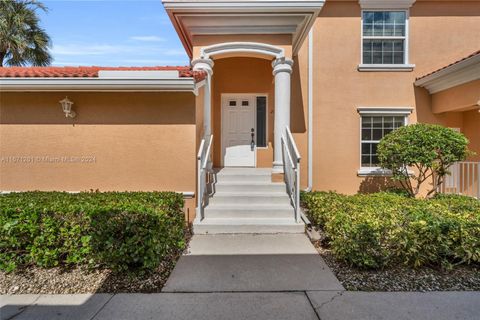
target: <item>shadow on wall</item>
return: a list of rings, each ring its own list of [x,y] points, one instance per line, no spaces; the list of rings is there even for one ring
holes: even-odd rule
[[[381,176],[374,176],[370,177],[365,177],[360,184],[359,188],[358,193],[365,194],[378,192],[383,191],[394,188],[399,186],[389,177]]]
[[[291,90],[291,109],[290,113],[291,115],[290,128],[292,133],[306,133],[306,125],[304,107],[303,101],[304,102],[302,89],[302,85],[298,55],[294,57],[294,63],[292,68],[291,83],[292,83]],[[304,86],[308,85],[305,82],[303,85]]]
[[[191,93],[151,93],[133,92],[127,93],[113,92],[109,93],[97,92],[38,92],[34,93],[18,92],[2,93],[0,100],[0,124],[37,124],[84,125],[101,124],[105,125],[116,124],[160,124],[164,125],[177,124],[195,124],[195,96]],[[72,109],[78,115],[74,118],[65,118],[59,101],[67,96],[74,103]]]

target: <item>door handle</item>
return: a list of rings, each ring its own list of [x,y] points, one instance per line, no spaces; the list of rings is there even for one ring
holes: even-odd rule
[[[254,136],[255,138],[254,128],[251,128],[251,149],[253,152],[255,147],[255,143]]]

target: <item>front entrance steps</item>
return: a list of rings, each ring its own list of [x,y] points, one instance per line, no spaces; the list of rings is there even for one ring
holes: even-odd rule
[[[271,169],[253,168],[223,168],[214,170],[214,182],[211,187],[213,195],[204,210],[204,219],[200,221],[195,221],[193,225],[194,233],[199,234],[246,233],[304,233],[304,222],[295,223],[294,211],[287,194],[285,184],[271,182]]]

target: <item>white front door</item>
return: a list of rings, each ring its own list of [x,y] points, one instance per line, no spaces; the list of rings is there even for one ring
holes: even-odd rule
[[[222,95],[222,146],[223,164],[226,168],[228,166],[241,167],[255,167],[255,127],[255,96],[239,95]]]

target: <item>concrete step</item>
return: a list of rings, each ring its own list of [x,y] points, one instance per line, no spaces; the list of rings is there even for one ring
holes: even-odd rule
[[[288,196],[285,192],[258,192],[244,191],[242,192],[218,192],[214,194],[212,198],[209,199],[209,206],[216,205],[256,205],[260,204],[265,205],[281,205],[285,204],[290,205],[290,200]]]
[[[302,223],[295,223],[294,218],[282,219],[251,219],[253,218],[237,219],[206,218],[200,222],[194,222],[193,227],[194,234],[218,234],[241,233],[260,234],[283,233],[304,233],[305,229],[305,225]]]
[[[209,218],[228,218],[232,219],[239,218],[247,218],[256,219],[260,218],[281,219],[291,219],[294,215],[293,208],[289,205],[285,204],[280,206],[252,205],[237,206],[225,205],[217,205],[212,206],[210,205],[205,208],[205,216]]]
[[[256,175],[267,176],[271,176],[272,170],[273,169],[265,168],[244,168],[236,167],[238,168],[231,167],[227,167],[229,168],[214,168],[214,172],[218,175],[220,176],[233,175]]]
[[[286,187],[284,183],[259,182],[245,182],[219,182],[214,185],[213,189],[217,192],[281,192],[286,193]]]
[[[271,176],[270,174],[264,175],[256,174],[252,175],[232,174],[226,174],[222,175],[218,174],[220,175],[216,175],[215,181],[219,183],[226,183],[230,182],[237,183],[270,183],[271,181]]]

